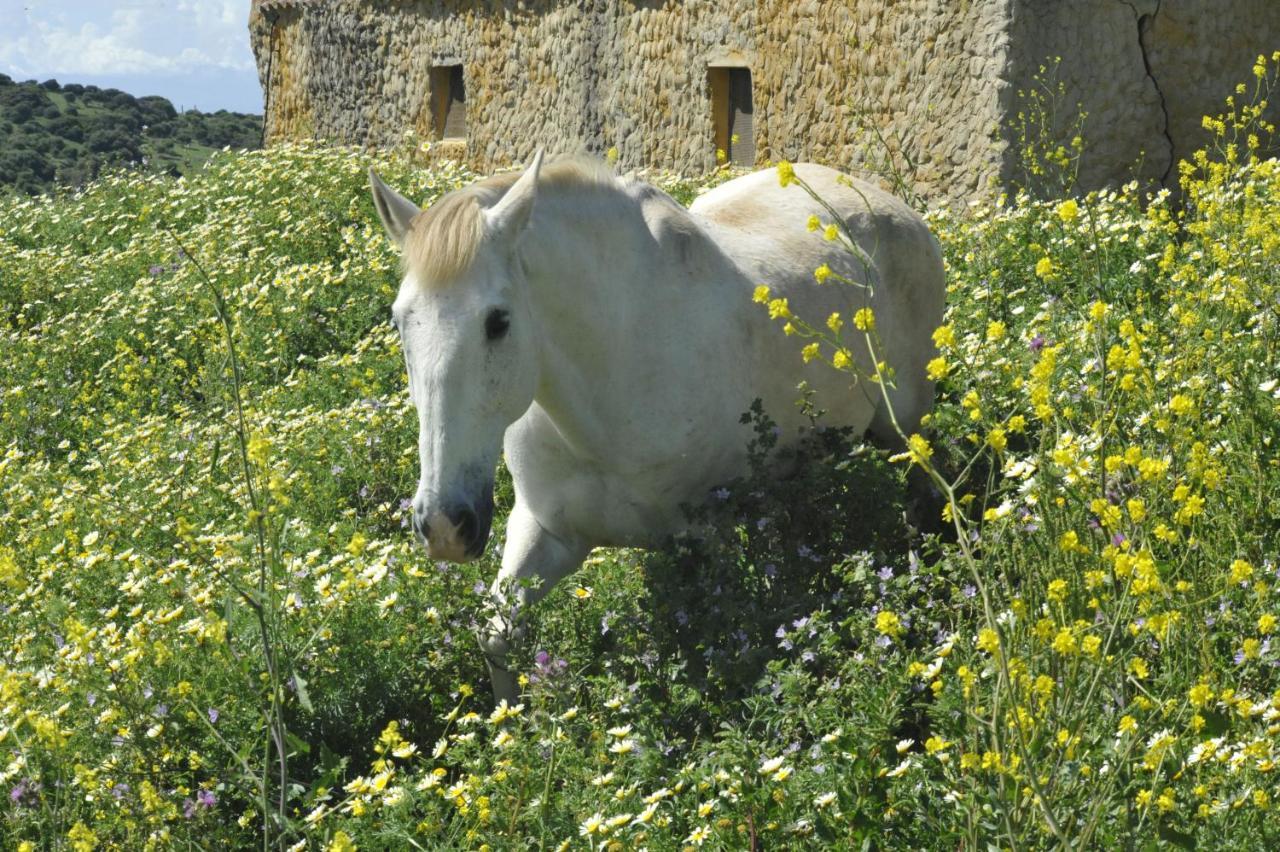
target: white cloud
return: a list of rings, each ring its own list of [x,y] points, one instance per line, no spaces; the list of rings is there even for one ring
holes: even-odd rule
[[[0,68],[16,76],[60,76],[128,74],[165,76],[217,70],[247,72],[256,67],[249,47],[247,26],[249,0],[132,0],[128,2],[87,3],[74,0],[0,0]]]

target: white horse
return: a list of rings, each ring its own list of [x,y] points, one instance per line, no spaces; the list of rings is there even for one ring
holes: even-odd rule
[[[781,187],[776,169],[745,175],[703,195],[688,211],[650,184],[616,177],[602,164],[582,159],[543,163],[540,151],[525,172],[495,176],[449,194],[424,211],[370,174],[374,205],[391,239],[402,248],[405,274],[391,313],[402,339],[410,393],[419,415],[420,482],[413,504],[414,529],[433,558],[462,562],[477,558],[486,547],[493,510],[493,476],[502,449],[516,490],[500,570],[491,592],[498,614],[481,637],[497,699],[516,700],[516,683],[506,657],[522,634],[521,615],[598,546],[652,546],[683,526],[681,504],[703,502],[711,488],[745,472],[749,429],[739,421],[757,397],[789,438],[806,422],[795,404],[801,379],[813,388],[831,423],[897,439],[878,387],[817,362],[803,365],[799,347],[752,297],[762,281],[796,313],[820,324],[837,311],[846,321],[864,305],[873,308],[884,359],[897,373],[889,394],[898,423],[909,433],[932,405],[933,389],[924,368],[935,353],[930,336],[944,312],[944,272],[938,245],[919,216],[885,192],[819,165],[796,165],[794,171],[832,206],[865,254],[862,259],[805,228],[809,216],[831,217],[798,186]],[[816,283],[813,271],[825,262],[836,272],[874,287]],[[863,371],[874,370],[864,345],[853,352]]]

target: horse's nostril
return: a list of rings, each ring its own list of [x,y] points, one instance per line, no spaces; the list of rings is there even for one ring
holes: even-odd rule
[[[471,507],[458,507],[451,515],[460,540],[469,547],[475,543],[479,527],[477,515]]]

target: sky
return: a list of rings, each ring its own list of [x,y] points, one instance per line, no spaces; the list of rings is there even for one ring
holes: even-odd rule
[[[16,80],[47,80],[117,88],[136,96],[162,95],[180,109],[227,110],[256,113],[262,112],[262,96],[248,34],[249,0],[0,0],[0,71]]]

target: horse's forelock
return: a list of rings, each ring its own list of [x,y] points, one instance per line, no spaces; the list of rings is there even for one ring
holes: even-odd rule
[[[403,257],[405,266],[416,274],[417,279],[423,286],[438,288],[445,286],[468,268],[474,260],[482,234],[481,208],[475,193],[464,189],[449,193],[415,216],[405,240]]]
[[[436,289],[446,286],[468,269],[474,260],[483,236],[482,210],[497,203],[522,174],[519,170],[496,175],[447,194],[416,215],[405,238],[403,257],[405,266],[414,272],[422,285]],[[541,171],[538,183],[539,189],[570,186],[583,188],[619,185],[615,173],[605,164],[595,159],[574,157],[551,162]]]

